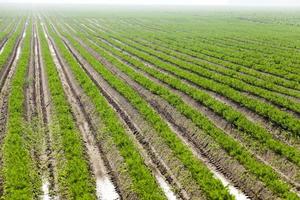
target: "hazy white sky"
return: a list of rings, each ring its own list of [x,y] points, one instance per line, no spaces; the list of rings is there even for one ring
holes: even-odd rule
[[[166,4],[173,5],[171,4],[179,5],[183,4],[194,5],[266,5],[275,6],[282,5],[289,6],[300,5],[300,0],[0,0],[0,2],[6,2],[29,3],[70,3],[74,4],[79,3],[88,3],[111,4]]]

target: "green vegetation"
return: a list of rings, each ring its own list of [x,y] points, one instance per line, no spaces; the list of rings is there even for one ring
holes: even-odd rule
[[[110,107],[108,103],[102,95],[97,87],[89,77],[80,66],[72,55],[64,45],[60,38],[52,31],[50,32],[64,58],[71,68],[76,78],[85,92],[90,98],[95,107],[97,113],[101,118],[106,127],[101,130],[110,135],[113,139],[126,163],[124,167],[128,170],[133,182],[132,189],[134,191],[137,193],[140,199],[165,199],[154,178],[150,171],[145,165],[143,159],[139,153],[133,141],[128,137],[125,129],[122,124],[118,120],[118,118],[114,110]],[[48,30],[52,30],[49,27]]]
[[[200,103],[210,108],[218,114],[225,118],[229,122],[236,126],[240,130],[251,136],[256,139],[265,146],[265,145],[279,154],[285,155],[289,159],[293,162],[295,162],[299,167],[300,163],[299,156],[299,151],[294,148],[290,147],[285,144],[273,139],[271,134],[261,127],[249,121],[246,117],[229,106],[221,103],[203,92],[192,87],[186,84],[182,81],[166,74],[161,73],[159,70],[145,66],[142,61],[133,58],[129,55],[124,54],[120,51],[107,44],[96,40],[96,38],[93,38],[96,44],[87,39],[83,40],[95,49],[100,50],[96,45],[101,46],[109,52],[114,54],[137,68],[142,70],[154,77],[168,84],[172,87],[185,93]],[[109,56],[101,50],[100,55],[107,55],[107,59],[109,59],[113,64],[118,63],[117,61]],[[146,87],[150,84],[145,81],[138,81]],[[157,89],[153,89],[152,92],[160,94]],[[142,55],[137,52],[134,52],[138,55]],[[136,76],[140,76],[140,74],[136,74]]]
[[[198,76],[198,75],[192,72],[184,70],[180,68],[163,61],[153,56],[148,52],[147,54],[139,51],[132,47],[127,45],[121,46],[124,50],[131,52],[135,55],[138,56],[156,66],[157,67],[167,71],[183,79],[185,79],[203,88],[210,90],[227,97],[240,104],[250,109],[280,125],[284,128],[290,131],[299,136],[300,130],[300,120],[290,114],[280,110],[277,108],[271,105],[250,97],[248,97],[238,92],[232,88],[222,84],[215,82],[210,79]],[[112,40],[109,40],[112,44],[120,46],[120,43]],[[294,104],[289,104],[287,100],[283,99],[283,101],[287,101],[286,105],[287,104],[292,106]],[[239,85],[239,82],[231,82],[236,85]],[[219,76],[218,80],[223,80],[225,79]],[[298,107],[299,103],[295,103],[295,106]],[[202,75],[206,72],[202,72],[201,75]],[[216,75],[212,73],[213,77]],[[180,66],[186,66],[185,64]],[[278,100],[281,98],[275,98]]]
[[[265,165],[256,161],[248,151],[241,145],[223,132],[199,112],[195,111],[192,107],[183,102],[183,100],[177,95],[173,94],[166,88],[162,87],[146,78],[128,67],[116,59],[109,55],[108,52],[113,52],[115,53],[117,50],[102,43],[100,44],[109,49],[107,53],[88,40],[81,35],[84,42],[89,44],[93,48],[122,71],[129,75],[134,80],[152,92],[160,96],[169,102],[173,106],[179,110],[184,115],[192,120],[196,125],[214,138],[230,155],[234,157],[260,179],[265,182],[267,186],[273,189],[278,195],[282,195],[282,197],[296,198],[296,196],[289,192],[289,187],[282,182],[272,169]],[[230,121],[230,116],[236,115],[241,118],[235,121],[240,122],[240,126],[251,127],[247,131],[255,136],[258,140],[281,154],[285,154],[292,160],[299,164],[298,156],[294,156],[299,153],[298,151],[272,139],[272,137],[261,128],[252,124],[233,110],[228,106],[222,106],[228,109],[223,112],[228,114],[225,118]],[[134,59],[127,55],[125,55],[127,61],[150,73],[161,80],[169,83],[173,83],[172,86],[178,89],[188,88],[184,91],[190,91],[190,94],[194,94],[199,100],[203,101],[208,99],[208,96],[203,95],[196,90],[192,90],[177,80],[175,80],[161,73],[154,69],[145,67],[142,63]],[[207,105],[215,105],[216,102],[211,102]],[[88,58],[89,62],[92,58]],[[220,105],[217,109],[221,109]],[[258,130],[261,132],[254,132]],[[117,54],[121,57],[120,53]]]
[[[8,109],[9,115],[7,125],[7,133],[4,139],[3,152],[3,166],[4,188],[4,199],[35,199],[39,193],[39,189],[41,185],[41,181],[38,176],[34,163],[30,154],[30,149],[26,145],[28,137],[25,126],[26,125],[24,117],[25,116],[24,103],[25,98],[24,93],[24,89],[26,81],[26,74],[29,63],[31,46],[30,44],[32,32],[31,23],[28,23],[26,30],[26,36],[23,42],[22,52],[18,61],[17,64],[16,72],[11,83],[11,90],[9,96]]]
[[[91,176],[88,164],[85,158],[83,143],[81,139],[80,133],[76,126],[75,122],[73,118],[71,108],[68,103],[61,83],[53,60],[44,34],[40,25],[39,27],[39,35],[41,42],[42,54],[48,81],[49,90],[51,95],[51,105],[53,106],[54,114],[54,119],[57,120],[58,125],[58,129],[56,134],[59,134],[61,139],[61,150],[63,154],[63,161],[62,166],[59,166],[58,172],[59,182],[62,188],[62,192],[66,199],[96,199],[95,192],[94,181]]]
[[[19,24],[16,30],[11,36],[8,40],[3,51],[0,55],[0,69],[2,69],[7,63],[8,58],[12,55],[15,45],[16,47],[17,41],[20,37],[20,34],[22,30],[24,27],[25,19],[23,18]]]
[[[233,199],[248,196],[252,199],[281,199],[298,200],[300,180],[300,33],[299,9],[280,10],[227,8],[198,8],[184,7],[160,8],[90,7],[80,6],[41,8],[0,8],[0,45],[5,47],[0,51],[0,100],[1,106],[0,129],[1,136],[0,141],[0,199],[75,199],[90,200],[102,198],[109,193],[122,199],[164,200],[173,194],[184,199],[208,199],[216,200]]]

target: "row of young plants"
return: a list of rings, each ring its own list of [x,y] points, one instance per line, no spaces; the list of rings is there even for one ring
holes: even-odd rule
[[[159,57],[170,62],[192,70],[199,73],[199,69],[194,64],[196,64],[206,69],[210,69],[210,71],[216,71],[223,75],[226,75],[234,78],[241,79],[251,84],[254,84],[260,86],[265,87],[265,85],[272,90],[275,85],[267,84],[263,81],[261,82],[257,82],[257,78],[247,76],[238,73],[234,70],[223,69],[221,68],[217,68],[211,64],[198,60],[196,60],[188,56],[180,54],[167,48],[161,48],[162,42],[156,43],[151,40],[150,43],[148,38],[147,42],[143,39],[136,39],[137,37],[131,31],[128,35],[128,31],[122,31],[119,30],[117,35],[121,35],[119,34],[122,33],[122,38],[126,37],[132,41],[126,40],[127,45],[131,44],[133,46],[141,45],[149,47],[147,53],[151,53],[151,54]],[[233,85],[233,87],[239,87],[236,89],[248,90],[253,93],[268,99],[271,99],[271,101],[276,101],[276,103],[287,106],[291,104],[285,100],[287,99],[277,95],[275,99],[274,94],[268,91],[262,90],[260,88],[253,88],[246,84],[242,82],[234,83],[238,81],[231,81],[224,78],[216,77],[218,81],[222,81],[230,85]],[[299,97],[299,93],[295,91],[288,91],[284,88],[276,87],[277,91],[278,89],[282,92],[292,96]],[[203,75],[203,71],[201,71],[202,76]],[[258,89],[261,91],[256,91]],[[156,51],[153,51],[154,48]],[[188,62],[181,61],[183,60]],[[155,52],[158,54],[154,54]],[[159,51],[160,53],[156,52]],[[235,75],[235,77],[232,76]]]
[[[222,66],[252,77],[254,77],[260,80],[266,81],[266,82],[264,86],[268,88],[273,88],[277,86],[278,85],[282,87],[284,87],[284,89],[291,89],[300,90],[300,86],[299,85],[296,81],[292,81],[280,78],[269,74],[265,74],[256,70],[239,65],[233,64],[234,63],[225,62],[217,58],[212,57],[190,50],[172,44],[167,42],[162,43],[162,40],[158,39],[153,39],[152,42],[156,44],[161,44],[164,48],[168,49],[169,48],[176,52],[184,54],[193,58],[197,58],[201,60],[210,62],[213,64],[220,65]],[[277,89],[281,92],[282,92],[282,88],[281,90]],[[263,84],[260,85],[263,86]]]
[[[11,27],[12,28],[14,24],[14,22],[6,23],[8,22],[1,24],[0,31],[0,45],[1,43],[4,39],[5,39],[7,35],[10,31]]]
[[[166,88],[151,81],[134,70],[125,65],[117,59],[110,55],[110,52],[122,57],[122,53],[111,47],[102,43],[107,50],[100,48],[83,37],[80,37],[102,56],[117,67],[126,74],[141,85],[155,94],[160,96],[167,101],[186,117],[190,119],[201,129],[212,136],[227,152],[241,163],[245,165],[249,170],[265,182],[271,181],[265,184],[272,187],[274,183],[267,178],[265,179],[260,177],[269,176],[260,174],[261,170],[265,168],[266,171],[270,170],[270,174],[274,173],[270,167],[262,165],[259,168],[260,163],[253,167],[255,162],[258,163],[246,149],[241,145],[216,127],[207,118],[190,106],[185,103],[179,96],[172,93]],[[184,88],[183,84],[151,68],[146,67],[140,62],[127,55],[123,55],[123,59],[140,69],[156,77],[165,82],[173,83],[170,85],[177,89]],[[290,158],[292,159],[300,155],[298,151],[272,139],[268,133],[262,131],[264,129],[261,129],[259,141],[264,137],[263,143],[274,149],[279,147],[279,151],[289,151]],[[187,89],[191,93],[199,97],[196,91]],[[280,194],[281,190],[274,193]],[[280,181],[279,176],[276,180]],[[260,168],[260,170],[256,169]]]
[[[195,99],[195,100],[208,107],[228,121],[234,125],[240,130],[248,134],[255,139],[275,152],[288,158],[292,162],[293,162],[300,167],[300,152],[294,148],[273,139],[271,134],[261,127],[255,124],[250,121],[242,114],[236,111],[231,107],[218,101],[201,91],[184,83],[176,78],[160,72],[160,71],[153,68],[146,67],[142,62],[138,60],[133,58],[129,55],[124,54],[116,49],[102,42],[96,42],[97,46],[103,48],[136,67],[142,70],[163,82],[168,84],[172,87],[181,91]],[[93,48],[97,48],[99,50],[96,46],[91,44]],[[101,51],[101,56],[103,53]]]
[[[202,190],[208,199],[233,199],[233,198],[219,180],[215,179],[213,175],[205,165],[193,155],[191,151],[182,142],[171,130],[167,124],[167,123],[162,120],[158,113],[155,112],[141,96],[123,81],[117,78],[105,67],[100,63],[86,50],[76,41],[69,35],[65,33],[65,36],[79,52],[94,68],[106,81],[129,101],[150,124],[159,135],[162,139],[164,143],[166,143],[176,156],[185,166],[191,173],[195,180],[199,185]]]
[[[267,91],[269,93],[271,91],[279,93],[288,95],[294,97],[300,98],[300,93],[294,90],[288,90],[288,89],[266,81],[253,76],[250,76],[246,74],[241,73],[233,69],[221,67],[203,60],[197,59],[186,54],[181,53],[176,51],[171,48],[166,48],[161,45],[155,44],[152,42],[146,41],[142,39],[138,39],[135,37],[130,37],[131,40],[140,44],[148,47],[159,52],[161,52],[186,62],[194,64],[197,66],[201,66],[213,72],[219,73],[230,77],[242,81],[243,86],[240,86],[240,87],[248,89],[248,87],[245,83],[255,86],[259,87],[260,93],[257,95],[261,95],[262,90],[260,89],[263,88],[268,90],[263,90],[263,92]],[[250,88],[249,92],[253,92],[254,91],[250,90],[254,88]],[[241,84],[236,84],[233,86],[238,85],[238,86]]]
[[[277,38],[277,40],[270,39],[272,40],[268,40],[260,38],[253,38],[248,36],[250,35],[243,35],[243,37],[240,36],[242,35],[238,35],[236,34],[231,37],[227,36],[228,39],[241,42],[244,43],[256,45],[269,47],[270,48],[275,48],[282,51],[286,51],[287,49],[287,53],[290,53],[290,51],[297,50],[297,45],[295,44],[290,43],[290,44],[286,42],[282,43],[279,42]]]
[[[237,37],[235,38],[229,37],[227,37],[225,38],[228,43],[231,43],[239,47],[240,46],[247,46],[247,48],[254,50],[259,50],[259,52],[266,54],[273,55],[274,58],[275,56],[274,60],[276,59],[277,55],[280,55],[280,59],[287,62],[291,61],[293,64],[298,63],[299,63],[299,55],[295,54],[295,50],[296,52],[298,50],[294,48],[293,49],[289,48],[278,48],[278,45],[276,48],[276,44],[273,44],[269,43],[269,44],[245,38],[241,38]],[[278,54],[274,55],[274,53],[275,52]],[[256,48],[259,46],[259,49]]]
[[[6,23],[7,25],[7,18],[6,20],[1,17],[0,20],[0,28],[1,32],[3,28],[4,30]]]
[[[197,40],[197,45],[202,47],[204,45],[207,50],[211,50],[216,47],[215,51],[221,54],[223,49],[224,53],[225,54],[234,58],[242,59],[246,59],[256,65],[267,65],[272,67],[276,69],[283,70],[290,73],[294,73],[295,69],[299,74],[300,71],[295,68],[294,62],[297,63],[296,59],[292,60],[293,59],[287,57],[283,57],[277,53],[273,51],[271,56],[266,55],[265,51],[259,51],[259,46],[255,45],[250,50],[248,44],[246,47],[239,45],[234,43],[236,42],[228,41],[225,39],[215,38],[211,36],[201,36],[197,33],[190,33],[189,31],[189,35],[183,34],[178,37],[188,37],[192,42]],[[281,49],[280,53],[284,52]],[[292,55],[296,53],[293,51]]]
[[[15,19],[11,21],[9,19],[5,18],[2,22],[1,20],[0,31],[2,35],[3,33],[7,32],[7,29],[9,29],[10,25],[11,27],[13,23],[14,25]]]
[[[117,53],[117,50],[104,44],[108,49],[105,50],[96,45],[89,40],[84,35],[80,34],[79,36],[83,42],[87,44],[91,47],[107,60],[138,83],[155,94],[160,96],[167,101],[186,117],[190,119],[201,129],[211,136],[232,156],[236,159],[260,179],[278,195],[281,196],[283,191],[285,193],[282,197],[288,196],[292,198],[296,198],[295,194],[290,193],[288,185],[280,180],[280,179],[271,168],[259,162],[241,145],[225,133],[219,129],[203,115],[190,106],[185,103],[179,96],[172,93],[166,88],[151,81],[134,70],[124,64],[117,59],[110,55],[110,53],[118,54],[120,57],[121,52]],[[140,69],[144,70],[153,75],[160,77],[163,81],[167,79],[178,87],[185,87],[179,81],[168,77],[153,69],[145,66],[140,62],[127,55],[123,54],[127,61]],[[281,147],[285,148],[285,145],[280,144]],[[266,136],[270,139],[269,135]],[[277,142],[273,140],[272,142]]]
[[[225,14],[221,18],[214,13],[212,17],[208,12],[206,16],[202,15],[195,16],[197,15],[191,16],[195,13],[189,13],[192,15],[182,15],[174,17],[173,13],[165,13],[157,17],[164,20],[157,21],[153,24],[153,17],[143,13],[142,15],[140,14],[126,18],[125,17],[120,20],[114,20],[117,18],[103,18],[105,17],[91,18],[95,21],[103,21],[111,23],[122,22],[135,26],[138,25],[143,27],[143,29],[168,33],[171,31],[178,33],[197,34],[197,35],[220,38],[224,38],[228,37],[230,38],[250,41],[258,43],[259,45],[263,44],[272,47],[283,50],[287,49],[296,51],[298,42],[297,34],[292,34],[295,32],[289,32],[286,30],[291,30],[295,31],[295,27],[282,25],[278,26],[273,24],[267,28],[263,25],[261,26],[257,23],[245,23],[239,15],[231,16]],[[279,34],[274,35],[274,31],[281,32]],[[224,23],[224,20],[229,21],[232,23]],[[180,20],[174,20],[174,18],[178,19]],[[138,29],[141,27],[135,27]]]
[[[189,42],[185,42],[184,45],[187,49],[189,49],[198,53],[202,53],[219,59],[224,61],[228,61],[232,63],[240,65],[257,70],[263,72],[264,72],[280,77],[285,78],[285,79],[299,82],[300,80],[299,75],[288,72],[284,69],[279,69],[274,67],[274,66],[263,64],[257,64],[252,60],[250,60],[247,58],[240,57],[238,58],[231,55],[225,55],[226,49],[214,47],[210,47],[207,51],[203,46],[200,47],[196,45],[196,41],[191,41]],[[173,41],[173,44],[178,45],[182,47],[182,43],[178,42],[178,38],[168,38],[168,41],[171,42]],[[219,52],[216,51],[216,49],[219,49]]]
[[[111,136],[125,162],[124,170],[128,171],[130,175],[132,182],[131,189],[136,193],[140,199],[165,199],[163,194],[156,182],[154,177],[151,173],[150,169],[146,166],[143,159],[134,143],[127,134],[125,127],[123,126],[114,110],[108,103],[95,84],[84,71],[56,33],[50,28],[48,23],[48,30],[51,36],[55,42],[62,56],[70,68],[73,74],[80,85],[95,107],[95,109],[100,117],[105,126],[102,131]]]
[[[246,130],[246,132],[253,134],[259,135],[263,132],[265,136],[263,137],[261,136],[256,138],[260,138],[260,140],[267,137],[271,138],[270,134],[264,129],[263,129],[257,125],[255,125],[243,116],[243,123],[235,123],[239,121],[240,117],[238,116],[242,116],[239,112],[235,111],[229,106],[226,106],[232,111],[228,113],[236,112],[235,117],[230,117],[233,119],[237,119],[229,121],[234,124],[242,130]],[[118,52],[118,56],[128,58],[131,56],[127,56],[117,51],[113,48],[106,45],[102,43],[96,42],[100,45],[103,46],[103,45],[108,47],[111,50],[109,51]],[[220,111],[224,111],[224,109],[221,109],[218,111],[214,109],[213,110],[226,119],[228,119],[228,115],[226,118],[226,113],[228,112],[220,112]],[[194,91],[189,93],[191,94],[194,94],[196,90],[192,87],[188,87],[191,88],[185,92]],[[212,98],[209,99],[212,99],[215,103],[212,105],[221,104],[219,105],[224,105],[217,101]],[[287,157],[293,158],[294,156],[294,154],[289,154],[291,155]],[[97,42],[97,38],[92,38],[96,40]],[[245,128],[245,127],[249,127],[250,128]],[[137,60],[134,62],[138,62]],[[91,31],[90,34],[92,34]],[[262,140],[265,141],[265,140],[266,139]],[[180,83],[183,84],[185,83]]]
[[[264,53],[256,51],[259,47],[258,46],[253,50],[246,49],[240,46],[234,45],[231,40],[227,42],[226,39],[222,40],[222,39],[217,40],[207,37],[202,37],[198,36],[194,37],[201,41],[200,46],[203,41],[203,43],[207,43],[211,46],[218,46],[221,48],[226,49],[229,54],[233,57],[235,57],[241,59],[246,59],[253,62],[256,65],[266,65],[272,67],[276,69],[286,71],[284,72],[291,73],[291,74],[295,73],[299,74],[300,72],[296,67],[297,62],[296,59],[292,60],[292,59],[287,57],[283,57],[273,52],[273,54],[268,56]]]
[[[203,52],[223,60],[227,60],[231,62],[252,68],[267,72],[293,80],[300,81],[299,76],[296,75],[295,72],[293,74],[293,68],[290,68],[286,65],[285,68],[278,68],[278,65],[276,63],[272,65],[271,63],[258,63],[256,58],[251,59],[249,55],[245,55],[241,52],[233,49],[228,48],[228,46],[224,47],[214,44],[209,44],[206,42],[201,42],[197,36],[190,31],[188,33],[183,33],[176,31],[176,34],[170,34],[172,30],[167,30],[166,33],[161,32],[160,36],[168,37],[172,41],[176,43],[180,41],[179,43],[183,44],[187,47],[198,51],[199,52]],[[185,42],[181,42],[183,37]]]
[[[217,82],[228,86],[242,92],[246,92],[265,99],[277,105],[291,110],[295,112],[300,113],[300,104],[293,100],[285,97],[279,94],[274,93],[268,90],[253,86],[251,83],[246,83],[240,80],[241,75],[236,72],[236,77],[232,77],[232,72],[228,72],[227,70],[215,70],[214,67],[207,64],[202,63],[201,65],[197,64],[197,65],[192,63],[188,61],[184,61],[183,57],[181,56],[167,54],[164,52],[160,51],[160,49],[151,47],[154,45],[145,45],[138,42],[133,42],[133,40],[121,40],[124,44],[131,47],[155,57],[167,63],[197,74],[200,76],[213,80]],[[119,35],[118,34],[117,38],[125,38]],[[295,95],[299,95],[299,93],[294,92]],[[252,81],[255,82],[255,80]]]
[[[277,76],[296,81],[299,81],[299,79],[295,73],[295,68],[286,66],[280,63],[273,64],[266,61],[258,63],[256,59],[252,58],[252,60],[248,54],[248,56],[244,55],[239,51],[233,50],[230,54],[228,46],[224,47],[219,47],[214,44],[210,45],[203,42],[199,42],[199,38],[192,37],[186,34],[181,35],[177,33],[174,35],[170,36],[170,33],[165,33],[166,37],[168,38],[170,42],[177,43],[180,39],[185,38],[185,42],[178,43],[198,52],[226,61],[244,66],[258,70],[264,72],[270,73]],[[159,37],[163,36],[162,33]],[[280,61],[275,61],[278,62]]]
[[[30,22],[26,29],[26,36],[23,42],[23,46],[19,60],[17,62],[16,70],[11,83],[11,90],[9,95],[8,108],[8,114],[7,129],[3,146],[3,168],[2,170],[4,182],[4,190],[3,199],[33,199],[37,197],[40,191],[41,181],[38,175],[33,159],[30,154],[32,141],[29,140],[28,131],[26,127],[24,103],[25,103],[25,95],[24,90],[26,82],[26,74],[28,66],[29,66],[32,30]]]
[[[148,62],[161,69],[170,73],[174,74],[179,77],[189,81],[203,88],[211,90],[228,98],[242,105],[267,118],[273,122],[279,125],[283,128],[288,130],[295,135],[299,135],[300,131],[300,121],[290,114],[280,110],[272,105],[265,103],[253,98],[245,96],[233,89],[225,85],[217,83],[209,79],[198,76],[193,73],[186,71],[162,61],[155,57],[145,53],[137,50],[129,46],[119,43],[102,33],[98,36],[108,41],[115,46],[124,50]],[[118,37],[118,40],[125,40]]]
[[[3,69],[3,68],[7,62],[8,58],[13,54],[14,47],[17,45],[17,41],[20,37],[20,33],[21,33],[24,27],[25,19],[24,17],[19,24],[16,30],[11,36],[6,43],[5,47],[3,51],[0,55],[0,70]]]
[[[237,20],[230,17],[226,19],[233,23],[223,23],[223,19],[218,19],[211,16],[209,21],[211,23],[207,23],[208,20],[201,20],[194,22],[189,16],[185,16],[187,20],[182,24],[180,30],[178,27],[178,22],[174,20],[165,18],[157,23],[150,23],[149,19],[141,17],[135,20],[139,21],[139,23],[145,26],[154,27],[159,28],[167,33],[174,31],[181,33],[186,33],[186,35],[191,35],[195,38],[201,36],[201,38],[207,37],[211,40],[217,38],[222,40],[228,37],[235,39],[255,41],[260,43],[254,43],[254,49],[257,49],[264,45],[273,53],[278,51],[281,53],[290,54],[294,54],[289,56],[295,57],[295,49],[297,51],[296,45],[297,37],[293,34],[296,30],[295,27],[281,25],[279,26],[268,26],[266,29],[265,25],[261,26],[255,23],[244,23],[244,21]],[[200,26],[195,26],[198,22]],[[218,39],[218,41],[216,45],[221,42]],[[290,32],[286,30],[294,30]],[[274,30],[278,34],[274,34]],[[130,22],[133,20],[127,20]],[[170,26],[171,23],[174,26]],[[165,28],[167,25],[168,29]]]
[[[60,155],[55,155],[58,164],[57,168],[58,182],[60,189],[59,194],[65,199],[96,199],[95,188],[95,180],[93,180],[89,167],[88,161],[86,159],[84,146],[80,132],[76,126],[72,113],[71,107],[68,102],[65,94],[54,62],[50,50],[46,37],[41,24],[38,25],[38,34],[40,39],[42,59],[45,67],[45,73],[47,77],[52,109],[51,123],[56,125],[54,130],[52,127],[51,130],[54,139],[53,144],[55,144],[56,151],[60,153]]]
[[[291,79],[299,80],[295,74],[294,76],[293,69],[290,69],[290,72],[286,71],[286,66],[282,69],[277,69],[276,66],[265,63],[257,64],[255,59],[250,60],[249,56],[243,56],[241,51],[240,52],[233,49],[229,54],[230,49],[228,49],[228,46],[224,47],[221,47],[215,44],[208,44],[200,41],[199,37],[199,33],[197,31],[193,31],[196,27],[190,28],[188,32],[183,32],[182,30],[178,30],[176,26],[174,31],[172,27],[168,30],[161,31],[158,33],[155,28],[156,33],[151,36],[163,38],[162,37],[168,38],[171,42],[176,43],[183,45],[188,48],[193,48],[198,51],[217,58],[228,61],[245,66],[264,71],[271,73],[274,73],[274,75],[285,77]],[[142,22],[143,26],[142,30],[145,30],[144,25]],[[139,33],[141,29],[137,29]],[[175,32],[177,34],[169,34]],[[127,26],[125,26],[125,31]],[[181,40],[184,39],[184,42]],[[115,21],[112,23],[116,23]],[[241,54],[241,56],[237,55]]]
[[[167,49],[171,49],[177,52],[185,54],[194,58],[198,58],[202,60],[210,62],[214,64],[221,65],[225,67],[254,77],[258,77],[263,80],[267,81],[267,85],[269,83],[277,84],[288,88],[300,90],[300,86],[297,82],[288,80],[268,74],[263,74],[262,76],[262,73],[256,70],[240,65],[228,62],[222,60],[203,53],[196,52],[185,47],[187,46],[183,45],[175,44],[172,40],[168,40],[168,38],[165,38],[159,37],[150,33],[151,34],[144,32],[146,33],[136,35],[137,33],[133,31],[126,31],[128,34],[125,35],[133,35],[140,36],[135,38],[140,38],[142,35],[144,39],[150,40],[151,38],[151,43],[154,44],[159,45]],[[116,33],[112,29],[104,28],[101,24],[101,28],[110,33]],[[98,29],[100,28],[96,25],[98,24],[92,24],[95,25]],[[119,30],[119,27],[118,29],[115,30]]]
[[[261,46],[250,44],[252,43],[246,43],[242,41],[232,40],[226,38],[210,37],[201,37],[202,40],[207,41],[213,44],[217,45],[219,44],[226,47],[227,46],[233,49],[241,51],[245,53],[245,56],[250,56],[258,60],[258,64],[275,65],[276,68],[283,68],[288,71],[296,69],[299,73],[299,69],[297,69],[297,64],[299,64],[299,55],[295,54],[297,50],[290,51],[292,50],[285,50],[285,51],[268,46],[264,46],[260,45]],[[288,67],[287,69],[284,67]]]

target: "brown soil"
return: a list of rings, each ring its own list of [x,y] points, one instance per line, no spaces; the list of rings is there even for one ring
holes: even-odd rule
[[[55,157],[56,152],[54,151],[52,146],[53,144],[53,137],[50,130],[51,116],[51,112],[50,93],[48,87],[48,83],[42,59],[40,42],[39,35],[37,31],[37,26],[35,26],[35,50],[33,74],[34,78],[33,77],[34,83],[32,93],[35,94],[36,110],[38,117],[42,122],[43,130],[44,134],[43,139],[44,148],[40,158],[42,162],[42,171],[44,178],[50,183],[49,188],[50,196],[55,199],[59,197],[58,190],[59,192],[58,186],[58,182],[57,171],[56,167],[57,165]]]

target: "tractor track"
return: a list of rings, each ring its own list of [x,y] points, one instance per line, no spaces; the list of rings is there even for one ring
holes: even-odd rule
[[[33,83],[31,90],[33,98],[33,104],[35,104],[35,110],[33,110],[33,114],[37,116],[41,124],[41,129],[43,136],[43,148],[40,157],[41,162],[42,184],[42,189],[43,193],[41,198],[46,200],[49,199],[59,199],[58,188],[58,182],[56,172],[57,172],[56,168],[57,162],[56,164],[55,153],[52,146],[53,142],[53,137],[50,130],[51,116],[51,100],[50,93],[48,89],[48,83],[44,67],[41,51],[40,41],[39,36],[37,29],[37,24],[35,24],[34,29],[34,45],[35,43],[34,52],[34,64],[32,69],[33,75],[32,79]]]

